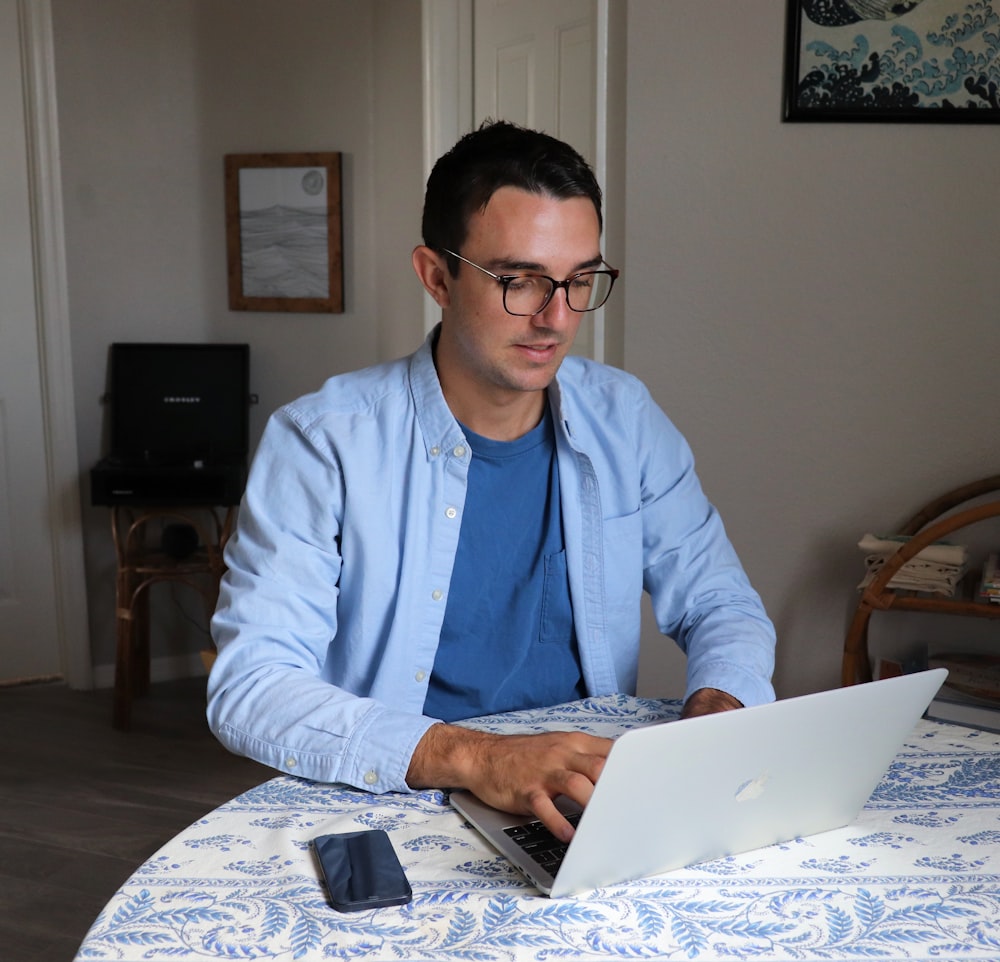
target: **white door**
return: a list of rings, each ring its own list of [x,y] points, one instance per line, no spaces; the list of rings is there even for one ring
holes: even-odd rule
[[[597,109],[596,0],[475,0],[473,20],[473,105],[475,126],[487,118],[501,119],[546,132],[574,146],[597,169],[595,130]],[[588,314],[580,325],[572,353],[599,358],[597,350],[603,318]]]
[[[35,274],[29,186],[18,7],[16,0],[0,0],[0,128],[5,132],[0,139],[0,681],[59,674],[62,670],[56,612],[56,593],[39,354]]]
[[[487,117],[507,120],[550,133],[576,147],[593,166],[595,159],[596,66],[594,41],[596,0],[476,0],[474,11],[474,109],[476,125]]]

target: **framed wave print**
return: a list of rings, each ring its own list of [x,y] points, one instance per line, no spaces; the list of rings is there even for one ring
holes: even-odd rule
[[[341,153],[332,152],[305,152],[301,153],[237,154],[225,155],[226,233],[227,237],[229,305],[231,310],[317,312],[338,313],[343,311],[341,199]]]
[[[784,120],[791,121],[984,123],[1000,123],[1000,5],[988,0],[788,0],[786,34]]]

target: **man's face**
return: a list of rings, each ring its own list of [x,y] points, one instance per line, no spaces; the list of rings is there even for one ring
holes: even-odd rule
[[[457,277],[448,279],[448,303],[444,307],[437,359],[445,396],[458,390],[466,402],[474,398],[502,404],[518,393],[542,391],[548,386],[573,343],[582,315],[569,309],[564,290],[557,290],[543,312],[533,316],[513,316],[505,311],[500,283],[471,266],[461,263]],[[593,203],[587,198],[556,199],[505,186],[494,193],[484,211],[472,214],[466,239],[459,254],[497,275],[525,272],[545,274],[559,281],[580,271],[601,267],[599,222]]]

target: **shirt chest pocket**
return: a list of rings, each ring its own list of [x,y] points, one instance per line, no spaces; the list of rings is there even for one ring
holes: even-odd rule
[[[544,570],[539,630],[539,641],[543,644],[561,643],[568,644],[573,637],[573,621],[565,550],[544,556]]]

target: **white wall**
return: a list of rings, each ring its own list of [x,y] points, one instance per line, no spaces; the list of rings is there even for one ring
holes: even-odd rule
[[[384,350],[411,349],[421,339],[421,298],[408,255],[418,237],[421,196],[419,5],[408,0],[210,0],[53,0],[68,269],[81,473],[105,454],[102,405],[108,344],[116,340],[245,341],[251,344],[252,389],[261,397],[250,422],[255,443],[269,411],[339,372],[373,363]],[[227,303],[222,156],[227,153],[331,150],[343,152],[344,314],[317,315],[229,312]],[[98,666],[112,663],[114,563],[106,509],[84,506],[93,659]],[[187,616],[203,622],[196,596],[156,586],[154,597],[154,659],[180,656],[199,647],[203,637],[187,625]],[[89,503],[89,487],[84,476],[82,495]],[[386,81],[395,69],[403,82]]]
[[[994,126],[787,124],[780,122],[784,4],[727,0],[634,0],[629,5],[627,147],[626,366],[645,380],[692,444],[704,486],[723,514],[729,531],[779,630],[777,687],[784,696],[838,684],[843,635],[863,563],[854,542],[867,530],[888,531],[936,494],[1000,470],[1000,450],[993,427],[1000,341],[996,223],[1000,181],[1000,131]],[[995,622],[875,615],[872,630],[933,639],[944,632],[998,634]],[[650,656],[644,664],[647,689],[669,688],[672,659]]]

